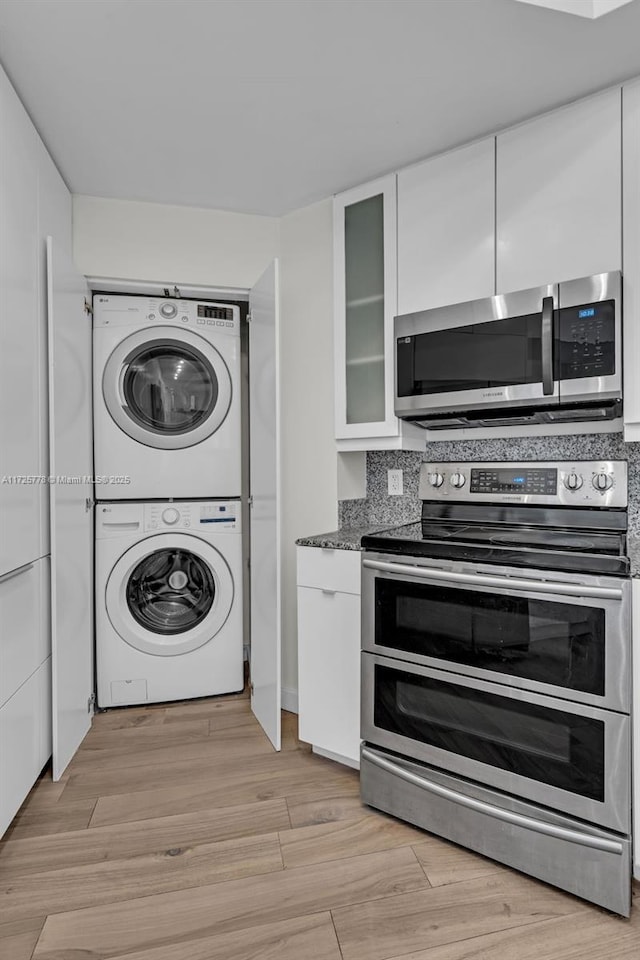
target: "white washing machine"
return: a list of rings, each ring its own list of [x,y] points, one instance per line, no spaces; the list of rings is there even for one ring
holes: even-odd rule
[[[98,705],[104,707],[184,699],[240,691],[243,687],[242,560],[240,501],[219,500],[194,502],[172,501],[142,503],[102,502],[96,506],[96,649]]]
[[[170,498],[233,497],[241,495],[240,334],[240,318],[238,306],[185,300],[97,294],[94,298],[93,339],[94,382],[94,447],[97,500]]]

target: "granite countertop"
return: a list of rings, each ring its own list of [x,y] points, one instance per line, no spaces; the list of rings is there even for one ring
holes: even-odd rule
[[[382,536],[397,537],[397,525],[391,526],[387,523],[354,527],[345,527],[339,530],[298,539],[295,544],[302,546],[358,551],[362,550],[361,542],[363,537],[380,533]],[[630,560],[630,573],[632,578],[640,578],[640,533],[629,533],[627,539],[627,547]],[[403,524],[403,539],[421,541],[422,537],[421,523]]]
[[[361,541],[363,537],[389,529],[391,525],[388,523],[382,524],[353,527],[345,527],[339,530],[307,537],[303,537],[296,540],[296,545],[333,549],[338,549],[358,551],[362,550]]]

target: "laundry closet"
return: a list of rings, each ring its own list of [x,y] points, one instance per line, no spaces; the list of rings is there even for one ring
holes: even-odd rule
[[[0,761],[4,773],[0,786],[0,836],[11,821],[45,763],[52,756],[54,780],[60,778],[90,726],[93,709],[238,692],[245,683],[245,661],[249,659],[253,711],[277,750],[280,746],[280,558],[278,346],[278,266],[275,260],[252,288],[188,286],[175,274],[152,282],[82,276],[72,262],[72,198],[5,75],[0,70],[0,232],[0,400],[0,624]]]

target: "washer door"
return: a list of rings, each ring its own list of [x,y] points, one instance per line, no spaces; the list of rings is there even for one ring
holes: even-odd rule
[[[205,339],[187,330],[169,327],[151,327],[134,333],[121,342],[110,355],[103,373],[103,395],[109,413],[118,426],[133,439],[145,445],[162,449],[181,449],[200,443],[216,431],[224,421],[231,403],[232,385],[228,368],[218,351]]]
[[[123,554],[113,568],[106,585],[106,609],[112,625],[122,639],[140,652],[162,656],[175,656],[195,650],[207,643],[217,634],[227,619],[233,602],[234,590],[233,578],[226,562],[214,547],[197,537],[186,534],[160,534],[140,541]]]

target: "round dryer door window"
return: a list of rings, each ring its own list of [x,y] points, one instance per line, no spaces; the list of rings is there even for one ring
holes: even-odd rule
[[[195,650],[213,639],[227,620],[233,602],[234,590],[233,578],[226,562],[214,547],[197,537],[189,534],[160,534],[146,539],[134,545],[117,561],[107,582],[106,597],[107,612],[114,628],[123,640],[142,652],[162,656],[180,655]]]
[[[103,393],[107,409],[114,420],[131,438],[148,446],[164,449],[180,449],[200,443],[216,431],[224,421],[231,403],[232,389],[230,374],[220,354],[207,340],[187,330],[174,331],[167,327],[140,330],[120,343],[109,357],[103,375]]]

